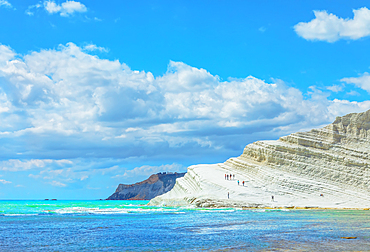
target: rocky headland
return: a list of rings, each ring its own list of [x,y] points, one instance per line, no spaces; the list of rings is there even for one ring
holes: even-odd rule
[[[183,177],[186,173],[168,173],[164,173],[152,174],[149,178],[141,182],[129,185],[119,184],[116,190],[107,200],[148,200],[152,199],[157,196],[161,195],[171,190],[174,186],[177,178]]]
[[[200,207],[239,207],[252,208],[256,207],[275,208],[355,208],[366,209],[370,207],[370,110],[362,113],[354,113],[339,117],[332,123],[320,129],[316,129],[306,132],[297,132],[273,141],[257,141],[246,146],[241,156],[229,159],[224,163],[205,165],[196,165],[189,167],[185,176],[177,180],[173,189],[169,192],[151,200],[149,204],[156,205],[188,206],[192,205]],[[224,178],[226,174],[234,174],[236,178],[228,179]]]

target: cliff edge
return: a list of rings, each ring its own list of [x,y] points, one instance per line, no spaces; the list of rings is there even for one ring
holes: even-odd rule
[[[141,182],[129,185],[119,184],[116,190],[107,200],[149,200],[159,195],[161,195],[171,190],[174,186],[177,178],[183,177],[186,173],[159,173],[151,175],[148,179]]]
[[[197,165],[189,167],[186,175],[182,178],[177,180],[176,184],[170,192],[151,200],[150,205],[193,205],[203,207],[246,207],[331,208],[370,208],[370,110],[362,113],[354,113],[339,117],[331,124],[320,129],[316,129],[306,132],[297,132],[273,141],[257,141],[246,146],[241,156],[229,159],[224,163],[208,165]],[[235,178],[227,179],[226,174],[234,174]]]

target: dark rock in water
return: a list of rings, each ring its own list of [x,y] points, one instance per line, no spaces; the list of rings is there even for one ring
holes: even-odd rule
[[[186,173],[159,173],[151,175],[148,179],[141,182],[130,185],[119,184],[117,188],[115,193],[110,196],[107,200],[149,200],[155,197],[163,194],[171,190],[174,186],[177,178],[183,177]]]

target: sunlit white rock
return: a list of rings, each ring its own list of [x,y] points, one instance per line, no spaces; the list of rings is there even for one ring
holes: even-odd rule
[[[186,175],[182,178],[178,179],[174,188],[169,192],[152,200],[149,204],[158,205],[191,205],[207,207],[223,207],[227,206],[244,207],[304,207],[337,208],[370,208],[370,110],[363,113],[354,113],[341,117],[337,117],[333,123],[321,129],[314,129],[308,132],[299,132],[283,137],[275,141],[259,141],[246,146],[241,156],[228,159],[225,163],[206,165],[196,165],[189,167]],[[235,174],[235,180],[225,180],[225,174]],[[243,187],[241,181],[246,181]]]

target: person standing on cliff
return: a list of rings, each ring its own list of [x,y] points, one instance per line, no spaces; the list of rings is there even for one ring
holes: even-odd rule
[[[229,191],[228,193],[228,200],[229,198]]]
[[[227,176],[225,173],[225,179],[226,181],[226,176]]]
[[[244,188],[244,183],[246,182],[242,181],[242,184]]]
[[[237,182],[239,186],[239,179]]]

